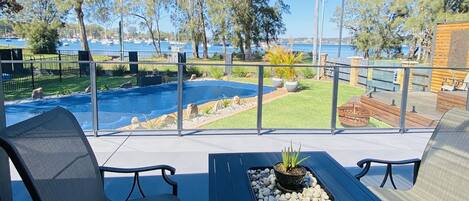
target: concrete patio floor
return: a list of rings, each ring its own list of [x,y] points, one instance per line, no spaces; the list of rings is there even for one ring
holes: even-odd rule
[[[240,135],[193,135],[181,137],[177,136],[142,136],[135,133],[123,133],[114,136],[96,137],[88,137],[100,165],[119,167],[136,167],[160,164],[169,164],[177,169],[174,179],[178,181],[179,187],[179,197],[184,201],[208,201],[208,154],[213,153],[242,152],[277,152],[292,141],[297,145],[301,142],[303,151],[326,151],[348,170],[354,174],[360,170],[356,167],[356,162],[364,158],[376,158],[394,160],[420,158],[432,133],[427,133],[395,134],[346,134],[334,135],[316,134],[312,135],[298,134]],[[129,191],[132,181],[132,175],[107,174],[105,181],[106,192],[112,200],[123,200]],[[169,186],[164,184],[158,172],[152,172],[143,175],[142,183],[144,191],[148,194],[160,192],[169,192]],[[30,200],[29,196],[12,165],[12,173],[14,200]],[[411,167],[403,167],[394,171],[399,188],[407,188],[411,186]],[[363,180],[368,185],[380,184],[383,168],[378,167],[371,171],[371,176]]]

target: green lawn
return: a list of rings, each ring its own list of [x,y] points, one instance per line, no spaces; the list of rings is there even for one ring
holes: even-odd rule
[[[86,88],[90,85],[90,77],[84,77],[72,76],[64,77],[60,83],[59,79],[55,75],[53,79],[43,75],[40,79],[35,82],[35,88],[41,87],[43,88],[45,96],[56,95],[64,95],[69,94],[73,92],[84,92]],[[98,90],[104,90],[118,87],[125,82],[130,81],[135,85],[136,83],[136,77],[110,76],[103,76],[97,78],[97,86]],[[25,89],[9,91],[5,91],[5,98],[7,101],[14,100],[22,99],[31,97],[32,88]]]
[[[330,128],[331,112],[332,82],[328,81],[302,80],[301,83],[302,90],[296,93],[292,93],[284,97],[263,105],[263,127],[268,128]],[[207,125],[203,128],[256,128],[256,115],[257,109],[252,109],[214,122]],[[352,87],[342,83],[339,88],[339,92],[338,105],[345,103],[353,96],[357,96],[361,95],[365,92],[363,88]],[[371,119],[369,127],[388,127],[389,126],[375,119]],[[234,80],[250,82],[257,82],[257,79],[234,79]],[[270,79],[265,79],[266,84],[270,84]],[[337,125],[339,128],[340,124],[338,121]]]

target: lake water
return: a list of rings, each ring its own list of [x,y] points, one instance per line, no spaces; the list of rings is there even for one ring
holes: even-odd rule
[[[89,44],[92,51],[100,52],[104,54],[106,52],[117,52],[121,50],[119,44],[104,44],[98,41],[95,42],[89,41]],[[155,51],[153,45],[142,42],[143,43],[124,42],[124,47],[125,51],[151,52]],[[7,46],[23,48],[27,48],[27,43],[23,40],[14,39],[8,40],[4,39],[0,39],[0,46]],[[80,50],[81,48],[79,41],[71,42],[73,41],[62,41],[62,45],[57,48],[60,50],[74,50],[72,51]],[[313,44],[292,44],[294,45],[283,44],[283,46],[289,47],[295,51],[311,52],[313,48]],[[332,57],[337,57],[338,49],[339,45],[323,45],[321,53],[326,53]],[[344,57],[354,56],[358,55],[351,45],[342,45],[342,51],[341,56]],[[164,53],[168,53],[175,49],[176,45],[172,45],[167,41],[161,41],[161,48]],[[209,50],[209,54],[219,53],[223,53],[223,47],[220,45],[210,45]],[[182,51],[189,53],[188,54],[189,57],[192,52],[192,48],[190,43],[180,44]],[[230,46],[228,48],[228,52],[232,52],[238,50]],[[200,46],[200,51],[202,51],[202,46]],[[63,45],[67,42],[67,46]],[[261,50],[256,48],[255,48],[255,50]]]

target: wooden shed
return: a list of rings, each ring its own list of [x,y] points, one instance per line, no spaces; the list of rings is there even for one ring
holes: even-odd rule
[[[437,27],[434,43],[432,64],[436,67],[469,68],[469,21],[467,22],[459,22],[442,24],[438,24]],[[463,80],[469,71],[436,69],[432,71],[431,91],[436,92],[440,91],[443,82],[445,78]]]

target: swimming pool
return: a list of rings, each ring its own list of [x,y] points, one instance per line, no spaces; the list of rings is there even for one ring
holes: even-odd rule
[[[98,124],[100,129],[116,129],[130,124],[132,117],[137,117],[140,121],[144,121],[159,116],[177,111],[177,83],[168,83],[154,86],[126,89],[117,89],[98,93]],[[56,98],[47,98],[42,100],[19,102],[21,103],[6,103],[6,115],[7,125],[11,125],[29,118],[51,109],[57,106],[61,106],[72,112],[77,119],[84,130],[90,130],[92,126],[91,99],[89,94],[78,94]],[[184,82],[183,92],[183,105],[185,109],[188,104],[200,104],[224,98],[231,98],[238,95],[241,98],[257,96],[257,85],[234,82],[214,80],[208,81],[188,81]],[[275,89],[271,87],[264,87],[264,93],[269,93]]]

